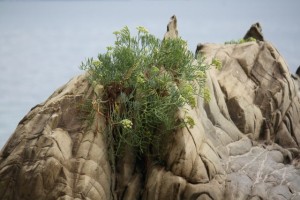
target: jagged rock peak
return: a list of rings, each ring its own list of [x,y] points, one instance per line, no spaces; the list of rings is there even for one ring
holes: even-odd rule
[[[178,36],[177,23],[177,19],[175,15],[173,15],[170,19],[170,20],[167,26],[167,31],[164,36],[164,39],[175,38],[179,37]]]
[[[300,78],[300,66],[299,66],[296,71],[296,73]]]
[[[198,54],[204,46],[203,44],[199,43],[196,48],[195,54],[197,57]]]
[[[264,38],[262,32],[262,28],[259,22],[253,24],[252,25],[245,35],[244,38],[245,39],[247,39],[251,37],[257,39],[255,40],[264,41]]]

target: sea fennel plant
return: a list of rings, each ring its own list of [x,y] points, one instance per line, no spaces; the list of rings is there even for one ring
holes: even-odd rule
[[[207,69],[211,66],[204,63],[204,58],[200,56],[196,59],[192,52],[188,50],[186,42],[180,38],[172,39],[160,40],[150,33],[143,27],[138,27],[136,36],[132,36],[127,26],[119,31],[114,32],[116,39],[114,46],[108,47],[107,52],[103,54],[99,54],[97,59],[88,59],[86,63],[82,63],[81,68],[88,71],[91,83],[95,87],[103,86],[103,92],[98,97],[95,109],[100,110],[107,120],[107,133],[114,147],[113,152],[119,156],[126,144],[135,149],[138,154],[142,154],[155,155],[154,151],[159,152],[162,137],[181,127],[185,124],[191,126],[195,125],[191,116],[186,119],[177,119],[176,114],[179,108],[188,103],[192,107],[196,107],[196,101],[195,97],[199,95],[204,97],[206,101],[210,99],[208,91],[205,87],[206,73]]]

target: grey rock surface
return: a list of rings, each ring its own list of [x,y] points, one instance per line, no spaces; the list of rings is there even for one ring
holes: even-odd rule
[[[211,100],[207,104],[198,96],[196,108],[185,107],[188,112],[179,111],[179,115],[189,114],[195,121],[195,126],[182,128],[165,138],[163,162],[159,163],[136,157],[133,150],[128,147],[124,156],[117,160],[115,167],[111,165],[107,137],[104,133],[106,122],[96,101],[92,102],[96,111],[92,121],[82,119],[83,114],[80,107],[86,98],[92,99],[101,94],[101,86],[92,87],[87,80],[87,74],[76,77],[53,93],[45,102],[34,107],[21,121],[0,154],[0,199],[18,200],[41,199],[151,199],[171,199],[226,200],[235,199],[239,200],[272,199],[300,199],[300,158],[299,153],[300,131],[300,99],[298,78],[292,77],[284,60],[273,45],[265,41],[259,41],[240,44],[202,44],[197,53],[204,54],[208,63],[215,58],[219,59],[223,66],[221,70],[211,68],[207,75],[207,86],[211,93]],[[172,17],[168,29],[176,33],[177,28]]]

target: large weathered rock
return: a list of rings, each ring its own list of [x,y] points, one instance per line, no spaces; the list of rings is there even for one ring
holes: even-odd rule
[[[93,102],[95,113],[92,120],[86,120],[86,113],[82,113],[80,106],[88,98],[93,100],[97,95],[101,95],[101,86],[92,87],[88,82],[86,75],[77,76],[57,91],[45,102],[33,108],[21,121],[0,154],[0,199],[20,200],[35,199],[173,199],[212,199],[216,200],[245,199],[300,199],[300,168],[299,153],[300,131],[300,101],[298,77],[292,77],[283,59],[274,47],[268,42],[259,41],[232,45],[202,44],[198,51],[205,55],[207,63],[216,57],[224,64],[220,71],[212,68],[208,71],[207,85],[211,93],[211,102],[205,103],[199,96],[195,110],[186,105],[185,112],[179,111],[179,115],[190,115],[195,121],[195,126],[182,128],[165,138],[163,161],[159,163],[152,160],[137,157],[131,148],[126,149],[124,157],[118,159],[114,165],[109,155],[108,139],[104,131],[106,122],[96,101]],[[176,17],[172,17],[166,37],[171,34],[172,38],[177,37]]]
[[[269,42],[250,42],[236,45],[223,45],[209,44],[203,45],[200,52],[206,56],[208,62],[215,57],[223,62],[223,68],[219,71],[212,68],[210,75],[211,84],[208,84],[214,96],[209,104],[204,106],[209,118],[214,124],[216,132],[220,132],[220,126],[223,134],[218,138],[227,149],[227,158],[221,158],[226,172],[226,188],[223,199],[299,199],[300,179],[298,162],[299,150],[299,132],[300,118],[299,113],[300,109],[298,81],[293,79],[283,59],[274,47]],[[232,122],[245,136],[238,138],[217,121],[212,120],[221,116]]]
[[[106,120],[101,119],[101,115],[96,115],[91,127],[81,119],[81,115],[79,107],[84,99],[91,95],[92,91],[85,76],[81,75],[72,79],[69,83],[59,89],[45,102],[33,108],[20,122],[15,132],[2,150],[0,160],[0,199],[86,199],[110,199],[112,196],[111,189],[113,181],[111,169],[107,155],[107,148],[102,129]]]

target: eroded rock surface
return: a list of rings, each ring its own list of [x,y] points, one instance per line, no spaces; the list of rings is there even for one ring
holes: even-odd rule
[[[59,89],[45,102],[33,108],[20,122],[15,132],[11,137],[1,152],[0,163],[0,199],[12,199],[16,200],[21,199],[111,199],[112,195],[111,190],[112,181],[111,170],[107,155],[107,149],[103,133],[101,129],[105,121],[98,114],[90,127],[81,118],[79,107],[84,99],[92,92],[87,81],[86,76],[82,75],[72,79],[69,83]]]
[[[300,109],[298,81],[293,79],[285,62],[276,49],[268,42],[257,41],[234,45],[225,45],[207,44],[202,47],[201,51],[209,60],[215,58],[222,60],[223,67],[220,71],[212,69],[209,76],[211,81],[210,88],[214,96],[209,104],[204,106],[209,118],[214,125],[220,141],[226,148],[225,158],[221,156],[226,174],[226,186],[224,199],[300,199],[300,174],[298,161],[299,157],[299,128],[300,122],[299,113]],[[225,128],[223,124],[231,122],[239,129],[243,136],[238,138],[232,131]],[[228,122],[218,120],[214,118],[225,118]]]
[[[33,108],[21,121],[0,154],[0,199],[18,200],[41,199],[166,199],[228,200],[233,199],[300,199],[300,158],[299,153],[300,131],[300,102],[298,77],[292,77],[284,60],[272,45],[264,40],[239,44],[202,44],[197,53],[204,54],[208,63],[214,58],[220,59],[223,66],[221,70],[209,69],[207,76],[207,86],[211,93],[211,101],[205,104],[199,96],[196,109],[186,106],[187,113],[180,111],[179,115],[190,115],[195,121],[195,126],[180,129],[165,138],[165,153],[161,163],[136,157],[132,149],[128,148],[125,155],[112,166],[109,156],[107,138],[103,131],[106,123],[97,103],[93,102],[96,111],[93,120],[87,121],[79,108],[87,97],[92,99],[101,93],[101,87],[92,88],[88,82],[86,75],[77,76],[57,91],[45,102]],[[177,37],[176,17],[172,17],[167,29],[173,37]]]

